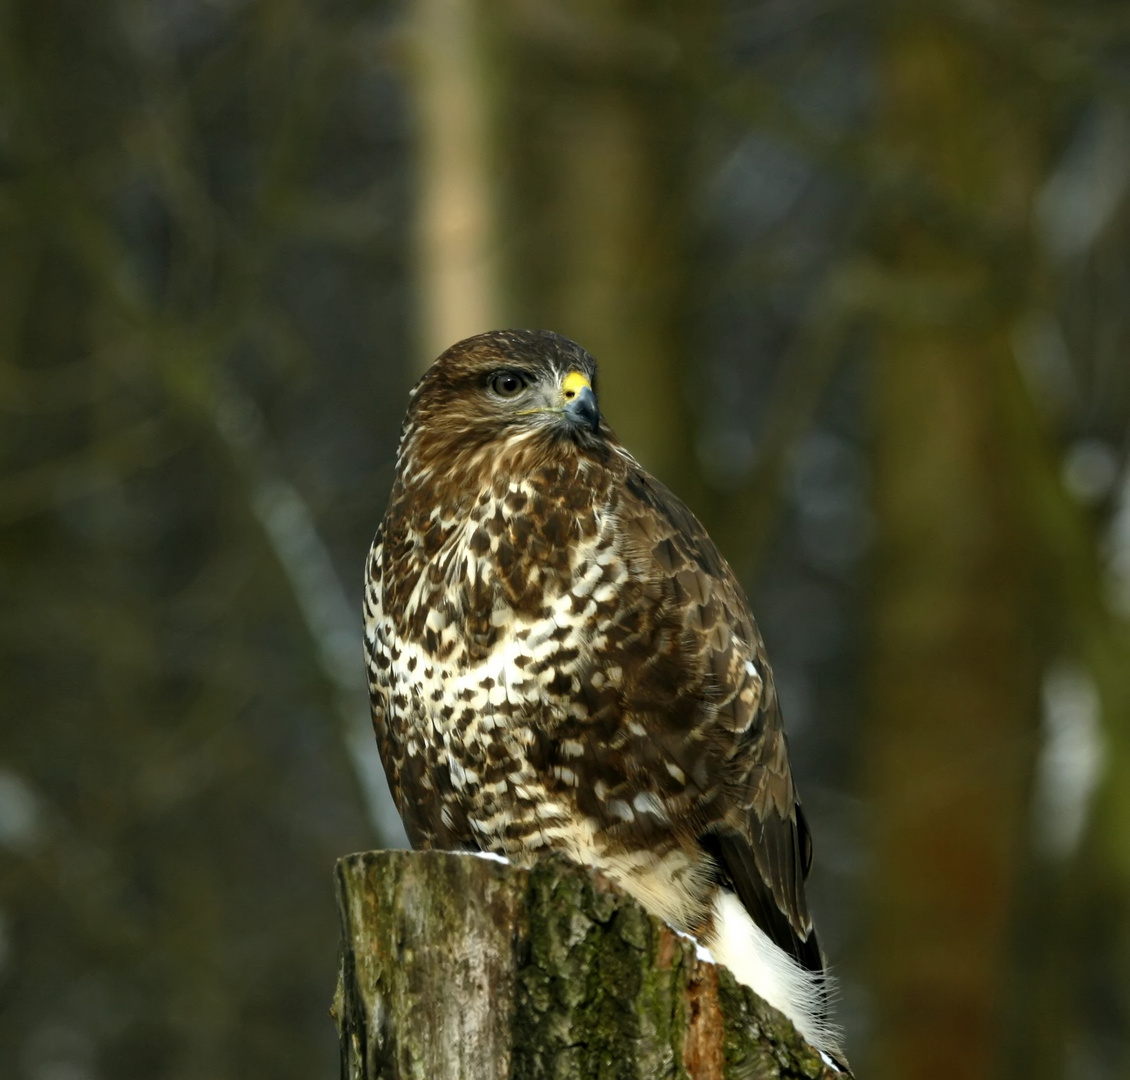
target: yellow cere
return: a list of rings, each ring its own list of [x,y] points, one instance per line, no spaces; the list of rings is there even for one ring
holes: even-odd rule
[[[585,375],[577,371],[573,371],[568,374],[563,381],[562,388],[566,399],[571,400],[584,388],[591,388],[590,382]]]

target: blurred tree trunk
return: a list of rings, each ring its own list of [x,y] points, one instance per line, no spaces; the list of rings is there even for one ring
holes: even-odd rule
[[[415,256],[419,303],[419,369],[426,367],[447,347],[465,337],[501,327],[504,318],[498,268],[498,230],[496,169],[492,166],[497,124],[492,103],[487,8],[478,0],[414,0],[411,21],[411,63],[417,115],[417,203]]]
[[[713,25],[713,5],[643,4],[619,0],[599,6],[577,0],[545,4],[513,1],[500,64],[509,91],[510,114],[503,118],[507,199],[505,263],[516,323],[554,329],[580,342],[599,359],[601,406],[625,443],[644,463],[686,498],[696,481],[683,384],[694,358],[686,332],[690,292],[688,249],[689,189],[695,162],[695,115],[687,75]]]
[[[423,364],[462,336],[505,325],[556,330],[580,342],[600,360],[601,407],[635,455],[686,498],[697,482],[683,384],[693,353],[685,337],[690,290],[688,267],[689,188],[694,166],[696,119],[687,86],[690,68],[713,25],[713,5],[642,4],[621,0],[598,7],[575,0],[550,4],[524,0],[489,7],[478,0],[418,0],[415,11],[412,59],[418,120],[417,272]]]
[[[830,1080],[835,1075],[783,1017],[717,967],[696,959],[694,946],[594,872],[558,860],[544,860],[527,870],[463,854],[432,852],[372,852],[348,856],[337,863],[338,896],[343,935],[341,972],[333,1010],[342,1036],[342,1075],[350,1080],[536,1080],[541,1077],[563,1080],[727,1080]]]
[[[1044,551],[1044,586],[1055,615],[1059,651],[1093,680],[1100,699],[1103,724],[1102,762],[1105,772],[1080,849],[1047,853],[1029,868],[1017,938],[1024,943],[1019,984],[1014,999],[1015,1025],[1008,1057],[1016,1075],[1050,1080],[1065,1075],[1070,1052],[1125,1025],[1127,1005],[1125,973],[1130,954],[1130,624],[1108,604],[1109,583],[1093,515],[1067,492],[1056,458],[1047,452],[1048,424],[1030,405],[1020,411],[1020,434],[1029,466],[1025,482],[1034,517],[1034,543]],[[1115,1060],[1112,1046],[1109,1075],[1127,1075],[1130,1066],[1124,1052]],[[1102,1009],[1095,1009],[1095,1001],[1105,999]]]
[[[1024,81],[968,34],[935,17],[896,16],[883,38],[880,142],[887,162],[895,163],[905,199],[885,205],[879,253],[886,279],[875,378],[875,492],[877,519],[872,707],[866,742],[874,827],[870,943],[875,1016],[872,1074],[881,1080],[979,1079],[995,1074],[1002,1046],[1000,1003],[1007,974],[1009,918],[1027,835],[1027,805],[1043,649],[1036,633],[1040,591],[1029,555],[1031,522],[1018,481],[1022,470],[1010,425],[1017,387],[1007,330],[1031,277],[1024,242],[1033,190],[1042,173],[1040,117],[1016,89]]]

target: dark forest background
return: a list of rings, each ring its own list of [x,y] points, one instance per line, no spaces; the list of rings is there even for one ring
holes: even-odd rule
[[[1130,7],[1100,0],[658,0],[0,0],[0,1076],[25,1079],[332,1077],[338,1068],[329,1010],[337,932],[330,867],[340,853],[401,841],[369,734],[360,655],[360,568],[391,482],[396,434],[409,385],[438,350],[467,334],[506,325],[550,327],[577,339],[601,361],[602,407],[631,449],[694,507],[747,584],[777,674],[798,779],[815,835],[814,908],[843,991],[839,1010],[859,1075],[884,1080],[1009,1077],[1114,1080],[1130,1073]]]

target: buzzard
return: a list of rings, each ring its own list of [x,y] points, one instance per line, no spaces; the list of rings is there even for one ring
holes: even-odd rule
[[[366,649],[375,730],[392,792],[413,846],[490,852],[524,864],[553,851],[598,868],[674,928],[694,936],[741,980],[790,1017],[813,1046],[838,1056],[838,1034],[828,1019],[828,980],[804,892],[813,849],[791,774],[773,677],[747,600],[732,571],[689,509],[632,458],[597,410],[595,360],[574,342],[551,332],[509,330],[472,337],[446,350],[411,391],[388,508],[368,558],[365,597]]]

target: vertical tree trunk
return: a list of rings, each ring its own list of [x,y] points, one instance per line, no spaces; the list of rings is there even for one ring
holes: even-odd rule
[[[509,109],[502,121],[507,186],[506,269],[518,321],[559,331],[585,345],[599,360],[601,406],[632,453],[686,498],[695,481],[683,382],[691,363],[686,332],[691,282],[688,269],[689,184],[694,168],[694,110],[688,75],[696,50],[712,26],[712,5],[684,9],[665,3],[647,6],[625,0],[603,5],[567,0],[556,5],[511,4],[503,59]]]
[[[1001,993],[1008,957],[1007,931],[1027,825],[1025,815],[1042,651],[1035,630],[1039,588],[1026,558],[1030,537],[1009,424],[1012,356],[1007,335],[1010,319],[1028,281],[1023,242],[1033,188],[1039,176],[1039,123],[1028,102],[1009,98],[1012,76],[999,71],[1000,62],[942,19],[928,16],[897,21],[884,41],[882,143],[913,196],[887,210],[881,249],[889,287],[875,375],[877,544],[873,696],[867,754],[875,822],[870,941],[875,1010],[874,1077],[895,1080],[982,1078],[993,1075],[1001,1046]]]
[[[1083,665],[1095,683],[1101,700],[1103,727],[1103,779],[1095,799],[1090,824],[1078,851],[1060,853],[1059,860],[1040,862],[1027,880],[1026,921],[1018,935],[1025,944],[1023,979],[1016,1007],[1025,1022],[1013,1035],[1013,1071],[1032,1079],[1062,1077],[1070,1059],[1105,1026],[1118,1026],[1127,1004],[1113,995],[1107,1010],[1095,1011],[1095,986],[1123,987],[1130,956],[1130,681],[1130,624],[1111,607],[1101,545],[1092,516],[1067,492],[1056,460],[1045,450],[1046,425],[1031,407],[1022,414],[1024,443],[1030,463],[1028,482],[1046,568],[1044,584],[1058,615],[1059,645],[1064,656]],[[1109,1065],[1111,1075],[1130,1075],[1130,1064],[1124,1049]]]
[[[834,1074],[782,1016],[733,980],[728,972],[696,958],[694,946],[597,875],[559,860],[544,860],[529,871],[472,856],[447,853],[372,852],[346,857],[336,867],[343,935],[342,964],[334,1011],[341,1037],[343,1079],[348,1080],[706,1080],[829,1080]]]
[[[511,1],[491,6],[476,0],[419,0],[414,6],[412,60],[418,128],[417,274],[422,364],[465,335],[506,325],[553,329],[579,341],[599,359],[601,406],[634,454],[693,503],[697,480],[683,383],[692,360],[685,332],[692,291],[688,269],[689,187],[695,164],[695,116],[689,87],[691,67],[713,24],[713,4],[687,9],[668,3],[647,7],[624,0],[598,7],[575,0],[549,5]]]
[[[505,322],[498,265],[497,178],[493,162],[496,131],[492,102],[486,10],[480,0],[413,0],[411,59],[417,124],[417,162],[416,267],[419,322],[420,369],[427,366],[445,348],[466,336],[499,328]]]

